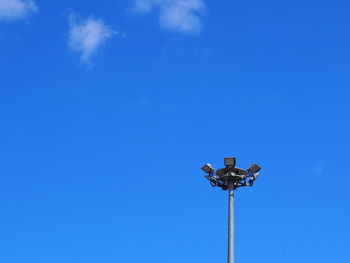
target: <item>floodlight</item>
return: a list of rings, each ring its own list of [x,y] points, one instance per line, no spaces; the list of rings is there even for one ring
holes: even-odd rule
[[[224,158],[224,162],[225,166],[233,166],[233,168],[236,164],[236,158],[232,157],[233,158]]]
[[[256,164],[252,164],[248,170],[246,170],[250,173],[254,174],[261,170],[261,167]]]
[[[211,165],[212,164],[207,163],[209,164],[205,164],[201,169],[205,172],[209,174],[213,173],[215,171]]]

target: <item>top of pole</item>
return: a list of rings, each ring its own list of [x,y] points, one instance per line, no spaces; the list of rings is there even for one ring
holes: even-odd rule
[[[210,181],[210,184],[214,187],[219,187],[223,190],[228,190],[230,184],[233,184],[234,190],[240,187],[249,186],[253,186],[254,182],[259,175],[258,173],[262,168],[256,164],[252,164],[247,170],[236,167],[236,157],[224,157],[224,163],[225,167],[218,170],[214,169],[211,164],[205,164],[201,169],[208,175],[204,176]]]

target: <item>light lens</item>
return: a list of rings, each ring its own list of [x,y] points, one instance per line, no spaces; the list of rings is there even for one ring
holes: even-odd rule
[[[235,166],[236,164],[236,158],[232,157],[228,158],[224,158],[224,162],[225,166]]]
[[[252,164],[248,170],[247,169],[248,172],[253,174],[256,173],[261,170],[261,167],[256,164]]]
[[[212,164],[206,164],[201,168],[204,172],[208,173],[208,174],[213,172],[214,170],[211,165]]]

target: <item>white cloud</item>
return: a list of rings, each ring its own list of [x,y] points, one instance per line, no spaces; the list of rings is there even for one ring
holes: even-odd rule
[[[147,13],[151,11],[154,8],[161,4],[164,0],[134,0],[134,4],[133,9],[135,12],[142,13]]]
[[[11,21],[23,19],[34,13],[38,12],[38,8],[37,6],[33,0],[0,0],[0,21]]]
[[[185,33],[193,33],[201,31],[202,27],[202,22],[201,17],[206,9],[206,6],[203,0],[134,0],[134,11],[140,13],[148,13],[156,9],[159,13],[159,22],[161,27],[166,30],[175,31]]]
[[[107,26],[101,19],[98,19],[91,17],[84,19],[77,18],[74,14],[69,17],[70,32],[69,30],[69,39],[68,43],[71,49],[81,54],[81,62],[89,64],[91,63],[91,59],[102,46],[116,33]]]

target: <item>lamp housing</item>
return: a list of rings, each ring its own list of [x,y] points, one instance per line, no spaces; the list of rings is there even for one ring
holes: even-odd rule
[[[247,171],[252,174],[254,174],[261,170],[261,167],[256,164],[252,164],[248,170]]]
[[[214,173],[215,170],[214,169],[211,165],[212,164],[207,163],[209,164],[206,164],[201,168],[205,173],[210,174]]]
[[[236,158],[232,157],[228,157],[230,158],[224,158],[224,164],[227,168],[227,166],[235,167],[236,163]]]

